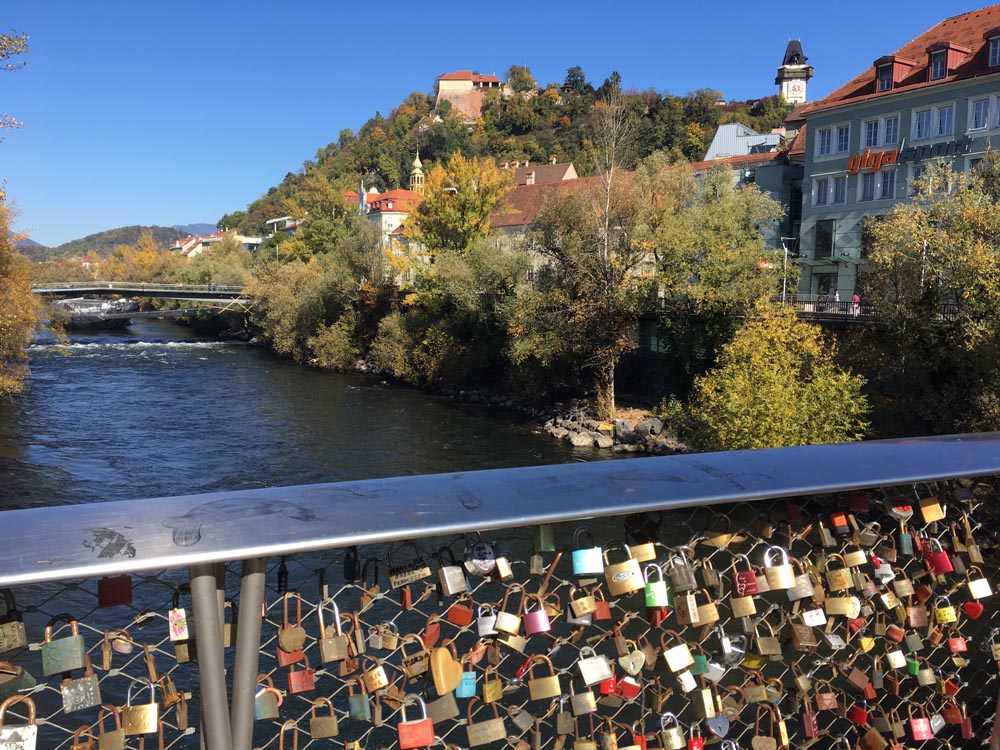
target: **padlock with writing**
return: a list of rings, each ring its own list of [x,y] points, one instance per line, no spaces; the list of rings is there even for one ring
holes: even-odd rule
[[[79,632],[78,622],[69,614],[59,614],[49,620],[44,630],[44,640],[41,647],[42,657],[42,668],[44,676],[49,676],[84,669],[85,665],[85,650],[84,637]],[[60,621],[69,622],[71,636],[53,639],[53,626]]]
[[[643,589],[644,581],[638,560],[634,558],[628,546],[623,544],[610,544],[603,553],[604,573],[611,596],[626,596]],[[623,562],[611,563],[608,558],[608,553],[615,549],[623,549],[628,557]]]
[[[755,595],[759,593],[756,574],[750,562],[749,558],[745,555],[741,554],[734,557],[732,578],[733,582],[733,593],[734,597],[746,597]],[[740,559],[746,563],[747,569],[739,571],[738,566]]]
[[[422,698],[416,695],[409,694],[405,696],[401,706],[402,718],[397,727],[398,739],[400,750],[410,750],[411,748],[428,747],[435,742],[433,722],[427,714],[426,706]],[[414,703],[418,705],[422,714],[420,719],[409,720],[406,713],[407,706]]]
[[[585,684],[589,687],[610,678],[612,674],[610,663],[604,655],[599,655],[590,647],[585,647],[580,650],[577,666]]]
[[[947,596],[939,596],[935,599],[934,608],[934,618],[936,623],[943,624],[949,624],[957,621],[957,614],[955,608],[950,602]]]
[[[18,609],[12,591],[8,588],[0,589],[4,604],[4,612],[0,617],[0,653],[4,653],[14,649],[24,647],[28,645],[26,632],[22,615]]]
[[[765,550],[763,561],[766,580],[771,590],[782,590],[789,589],[795,586],[795,573],[786,550],[777,546],[770,546]]]
[[[433,576],[431,570],[419,547],[414,542],[407,540],[389,546],[387,554],[388,560],[390,586],[394,588],[401,588]],[[414,550],[412,559],[400,559],[400,553],[403,546]]]
[[[35,750],[37,743],[36,707],[34,701],[26,695],[17,694],[5,699],[0,705],[0,748],[7,750]],[[19,702],[26,702],[28,710],[27,724],[7,724],[6,719],[6,711]]]
[[[122,722],[125,735],[132,736],[153,733],[157,731],[159,724],[159,706],[155,698],[155,683],[149,683],[149,703],[132,703],[132,693],[135,688],[143,686],[135,684],[130,685],[127,695],[126,705],[122,710]]]
[[[439,570],[439,580],[442,592],[446,595],[457,595],[469,591],[469,586],[464,567],[458,563],[453,550],[445,545],[438,550],[438,558],[441,566]]]
[[[349,639],[342,631],[340,623],[340,614],[339,607],[332,598],[327,601],[321,601],[317,609],[317,614],[319,622],[319,650],[322,663],[337,662],[349,657]],[[324,611],[328,606],[332,608],[334,615],[333,624],[328,627],[325,622]]]
[[[666,712],[660,715],[660,730],[659,734],[661,745],[664,750],[683,750],[686,746],[686,741],[684,731],[678,719],[673,713]]]
[[[671,555],[668,561],[668,573],[671,583],[671,588],[675,594],[691,591],[698,587],[693,569],[686,554],[686,548],[680,548],[675,554]]]

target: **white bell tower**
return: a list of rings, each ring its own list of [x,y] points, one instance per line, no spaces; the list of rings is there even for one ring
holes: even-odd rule
[[[790,40],[786,48],[783,63],[779,68],[775,82],[787,102],[794,105],[803,103],[807,101],[806,87],[808,80],[812,78],[814,69],[806,63],[808,59],[803,53],[800,40]]]

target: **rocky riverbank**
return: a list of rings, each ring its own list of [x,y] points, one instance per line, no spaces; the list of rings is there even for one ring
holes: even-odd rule
[[[578,447],[594,447],[612,450],[617,453],[627,453],[657,455],[669,455],[688,452],[688,448],[666,430],[662,420],[635,410],[624,410],[620,417],[610,422],[602,422],[595,419],[583,407],[574,407],[544,422],[543,431],[556,439],[565,440]]]

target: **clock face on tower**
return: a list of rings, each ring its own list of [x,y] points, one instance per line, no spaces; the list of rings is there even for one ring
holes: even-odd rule
[[[792,81],[789,86],[789,91],[791,95],[796,96],[803,96],[805,87],[801,81]]]

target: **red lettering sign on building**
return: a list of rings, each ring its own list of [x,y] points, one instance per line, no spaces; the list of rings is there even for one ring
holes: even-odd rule
[[[876,152],[872,153],[870,149],[866,149],[864,152],[849,157],[846,170],[847,174],[851,175],[856,174],[862,170],[878,171],[883,166],[896,164],[898,157],[898,150]]]

